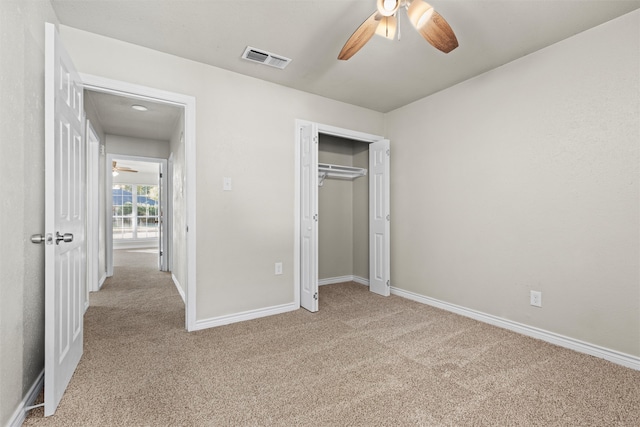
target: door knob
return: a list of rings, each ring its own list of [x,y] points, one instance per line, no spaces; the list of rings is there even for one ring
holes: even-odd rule
[[[72,233],[65,233],[62,235],[58,232],[56,232],[56,244],[59,244],[61,240],[62,241],[66,243],[71,242],[72,242],[74,237]]]
[[[44,243],[42,242],[47,242],[47,244],[51,244],[52,242],[52,238],[51,234],[46,234],[48,235],[44,236],[41,234],[33,234],[30,239],[32,243],[37,244]]]

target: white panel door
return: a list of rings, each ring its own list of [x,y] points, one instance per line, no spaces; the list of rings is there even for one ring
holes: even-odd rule
[[[166,204],[165,199],[165,182],[166,172],[163,163],[160,163],[158,168],[159,172],[158,177],[158,198],[159,196],[158,204],[159,210],[158,229],[159,233],[158,238],[158,269],[161,271],[167,271],[166,266],[166,256],[167,250],[166,246],[165,223]]]
[[[300,144],[301,161],[300,186],[301,190],[300,235],[300,259],[301,263],[300,274],[300,303],[302,307],[312,312],[318,311],[318,211],[318,167],[317,163],[318,153],[318,134],[316,125],[311,123],[300,124],[298,129]]]
[[[45,416],[53,415],[82,355],[83,349],[83,323],[86,262],[85,233],[86,193],[85,153],[83,125],[83,90],[78,76],[69,57],[66,53],[52,24],[46,24],[45,81],[45,334]]]
[[[390,175],[390,140],[381,140],[370,144],[369,149],[370,199],[369,215],[370,219],[370,291],[385,296],[390,295]]]

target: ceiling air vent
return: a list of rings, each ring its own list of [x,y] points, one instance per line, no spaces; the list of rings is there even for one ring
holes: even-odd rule
[[[248,46],[243,53],[242,58],[253,62],[257,62],[262,64],[267,65],[281,69],[284,69],[292,60],[280,55],[273,54],[269,52]]]

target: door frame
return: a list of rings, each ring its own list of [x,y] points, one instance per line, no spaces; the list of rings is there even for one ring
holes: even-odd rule
[[[304,272],[302,271],[301,254],[301,211],[303,200],[302,193],[303,189],[301,183],[301,142],[300,130],[302,126],[310,126],[317,128],[317,134],[324,134],[352,140],[370,143],[386,140],[386,138],[382,136],[365,133],[353,130],[300,119],[296,119],[295,124],[295,167],[294,192],[295,194],[294,201],[294,294],[295,304],[300,308],[301,296],[301,276]],[[318,271],[316,264],[315,271]],[[317,276],[316,278],[316,288],[317,286]],[[316,240],[316,247],[318,243]]]
[[[159,177],[160,199],[160,208],[163,213],[160,226],[161,227],[158,239],[158,251],[164,249],[164,253],[159,263],[159,269],[162,271],[167,271],[167,262],[168,254],[173,251],[168,245],[172,242],[167,239],[166,228],[166,224],[172,222],[172,211],[173,205],[167,195],[168,182],[167,163],[166,159],[117,154],[113,153],[108,153],[106,161],[106,170],[108,171],[110,166],[114,160],[128,160],[137,162],[152,163],[158,165],[158,172],[163,174],[162,178]],[[110,219],[113,211],[113,199],[112,195],[113,181],[113,175],[106,172],[106,208],[105,212],[107,216],[106,245],[106,255],[107,274],[109,277],[113,275],[113,252],[114,248],[113,233],[113,223]]]
[[[100,287],[100,282],[99,259],[99,249],[100,205],[100,196],[99,192],[100,180],[100,139],[89,119],[86,119],[86,125],[85,129],[87,153],[87,216],[86,233],[87,255],[87,292],[93,292],[98,291]],[[90,305],[87,296],[86,309]]]
[[[172,202],[174,194],[173,189],[174,158],[174,154],[172,151],[167,161],[167,166],[166,173],[167,177],[166,184],[166,196],[167,202]],[[173,220],[166,220],[164,228],[167,242],[173,242]],[[166,267],[168,271],[173,271],[173,250],[172,249],[167,251],[167,256],[165,257]],[[172,219],[173,212],[166,212]],[[173,207],[172,203],[170,207]]]
[[[196,238],[197,234],[196,225],[196,101],[195,97],[140,85],[89,74],[80,73],[81,78],[85,89],[100,92],[128,97],[143,100],[172,104],[183,108],[184,117],[185,168],[184,195],[186,202],[186,228],[185,232],[186,240],[186,255],[187,261],[186,284],[181,284],[185,290],[185,326],[188,331],[196,330]]]

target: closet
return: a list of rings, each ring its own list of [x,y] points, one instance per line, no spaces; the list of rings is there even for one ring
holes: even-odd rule
[[[322,285],[350,281],[355,281],[362,284],[368,284],[369,280],[369,177],[368,173],[369,161],[369,143],[320,133],[318,137],[318,210],[319,214],[318,229],[318,284]]]
[[[352,280],[369,285],[369,290],[383,296],[390,295],[390,141],[384,137],[302,120],[296,120],[296,196],[295,239],[298,243],[294,248],[294,294],[301,307],[313,312],[318,310],[318,288],[320,284],[336,283]]]

